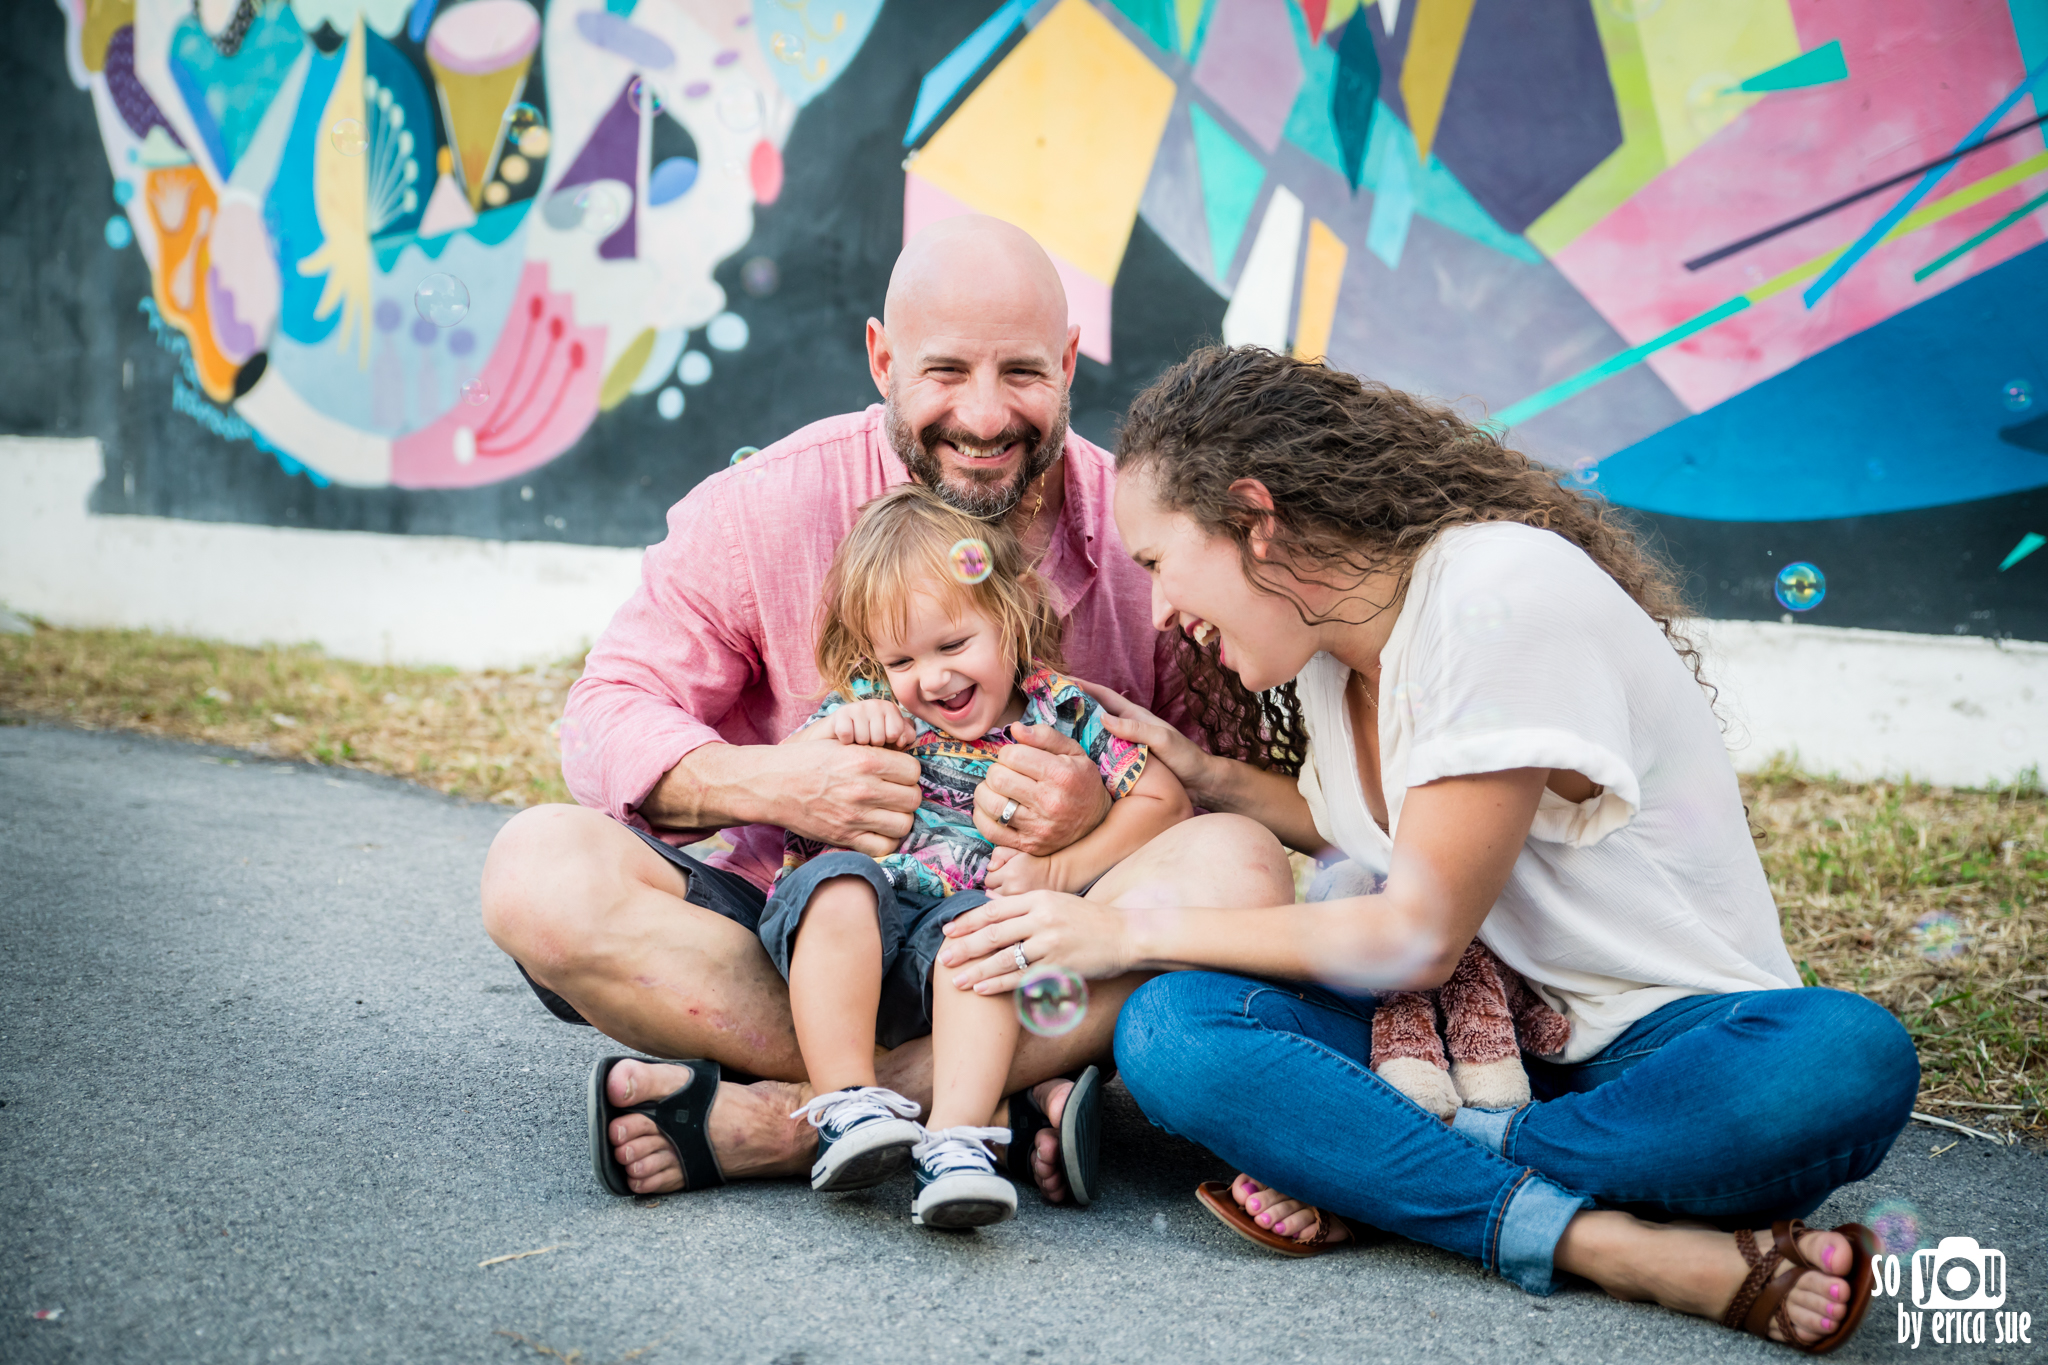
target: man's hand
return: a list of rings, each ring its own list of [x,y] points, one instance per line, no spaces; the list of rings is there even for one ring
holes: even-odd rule
[[[843,705],[827,719],[832,737],[841,743],[909,749],[915,738],[916,730],[897,703],[876,698],[870,698]]]
[[[996,845],[1043,857],[1064,849],[1094,829],[1109,812],[1111,801],[1096,764],[1076,742],[1048,726],[1011,725],[1012,745],[1004,746],[975,794],[973,818],[980,833]],[[1017,804],[1007,824],[999,819],[1013,800]]]
[[[774,824],[827,844],[879,857],[894,851],[910,830],[921,799],[918,761],[908,753],[863,744],[786,743],[769,746],[705,745],[693,751],[667,773],[639,809],[658,828],[694,830],[746,823]]]

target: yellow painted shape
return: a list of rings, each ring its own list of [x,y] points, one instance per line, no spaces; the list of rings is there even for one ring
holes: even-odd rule
[[[1410,38],[1402,66],[1400,86],[1416,143],[1418,160],[1426,165],[1449,89],[1475,0],[1416,0]]]
[[[1674,165],[1764,96],[1743,93],[1723,94],[1744,78],[1797,57],[1801,51],[1788,0],[1696,0],[1692,3],[1663,3],[1636,20],[1667,164]]]
[[[1323,30],[1327,32],[1340,26],[1351,18],[1359,8],[1360,0],[1329,0],[1324,19]]]
[[[496,71],[474,74],[452,72],[427,58],[435,77],[442,111],[472,209],[478,208],[504,141],[505,115],[521,94],[531,61],[531,53]]]
[[[342,156],[327,133],[342,119],[364,120],[363,87],[366,48],[363,18],[359,12],[343,57],[343,63],[321,117],[321,134],[315,141],[313,184],[316,216],[325,241],[296,267],[303,278],[325,278],[321,295],[314,309],[315,320],[324,320],[340,309],[343,314],[334,334],[337,348],[346,351],[352,332],[358,340],[358,367],[367,368],[370,342],[369,316],[371,265],[367,225],[367,165],[372,158],[365,155]]]
[[[1177,26],[1177,39],[1180,52],[1185,55],[1191,48],[1206,6],[1206,0],[1175,0],[1175,10]]]
[[[1322,361],[1326,356],[1348,252],[1346,243],[1320,219],[1313,219],[1310,225],[1303,269],[1301,294],[1293,355],[1305,361]]]
[[[113,35],[121,28],[132,24],[134,20],[135,0],[86,0],[79,38],[81,63],[87,72],[98,73],[104,69],[105,53]]]
[[[923,148],[916,161],[917,174],[976,210],[1011,222],[1031,233],[1045,249],[1105,284],[1114,284],[1175,93],[1175,85],[1086,0],[1062,0],[985,80]]]
[[[1593,8],[1623,135],[1622,144],[1527,228],[1524,236],[1548,257],[1553,257],[1623,203],[1667,167],[1661,128],[1657,117],[1640,30],[1637,22],[1615,16],[1612,5],[1596,3]]]
[[[599,399],[599,411],[610,411],[627,397],[651,355],[656,335],[652,329],[644,329],[625,350],[609,371],[601,388]]]
[[[2036,175],[2048,173],[2048,151],[1924,204],[1899,222],[1877,243],[1884,246],[1965,210]],[[1848,250],[1848,242],[1805,262],[1753,288],[1743,296],[1754,304],[1818,276]]]

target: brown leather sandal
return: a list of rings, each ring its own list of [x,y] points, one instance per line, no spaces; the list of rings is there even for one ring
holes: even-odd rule
[[[1784,1338],[1782,1343],[1810,1354],[1825,1354],[1844,1344],[1859,1328],[1872,1297],[1871,1263],[1880,1248],[1874,1233],[1862,1224],[1849,1223],[1833,1228],[1850,1242],[1851,1263],[1842,1274],[1851,1290],[1843,1321],[1833,1332],[1812,1342],[1800,1342],[1790,1317],[1786,1299],[1802,1273],[1810,1269],[1829,1276],[1835,1273],[1806,1259],[1798,1246],[1797,1237],[1810,1230],[1800,1219],[1775,1221],[1772,1229],[1775,1246],[1760,1254],[1752,1233],[1746,1228],[1735,1231],[1736,1244],[1751,1268],[1721,1319],[1722,1325],[1767,1339],[1772,1321],[1776,1319]],[[1788,1267],[1782,1274],[1772,1275],[1782,1263]]]
[[[1199,1201],[1228,1228],[1245,1239],[1284,1256],[1304,1258],[1335,1250],[1358,1240],[1355,1234],[1348,1242],[1329,1242],[1333,1225],[1343,1222],[1336,1215],[1317,1209],[1318,1220],[1314,1235],[1306,1240],[1291,1238],[1260,1226],[1235,1200],[1227,1183],[1207,1180],[1197,1187],[1196,1194]]]

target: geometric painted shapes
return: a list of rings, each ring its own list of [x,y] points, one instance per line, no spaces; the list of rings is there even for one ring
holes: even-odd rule
[[[1065,259],[1106,286],[1113,284],[1175,95],[1175,84],[1087,0],[1061,0],[932,135],[913,164],[918,175],[975,210],[1007,220],[1028,232],[1053,255]]]
[[[1524,235],[1547,256],[1555,256],[1579,234],[1608,215],[1666,167],[1667,161],[1638,25],[1616,16],[1609,5],[1595,1],[1594,12],[1622,137],[1621,147],[1583,177],[1539,218],[1524,229]]]
[[[1303,202],[1284,185],[1276,185],[1223,319],[1223,338],[1226,345],[1257,345],[1282,352],[1286,351],[1296,266],[1301,244],[1304,214]]]
[[[587,9],[575,17],[579,35],[592,46],[608,52],[637,67],[649,70],[666,70],[675,64],[675,54],[670,45],[658,35],[632,23],[619,13]]]
[[[1367,236],[1367,248],[1391,270],[1397,269],[1415,208],[1415,201],[1406,157],[1389,157],[1384,164],[1374,189],[1374,198]]]
[[[610,201],[594,219],[586,215],[579,220],[586,230],[605,235],[598,254],[603,259],[628,259],[634,257],[637,237],[630,199],[639,174],[641,130],[641,114],[633,108],[628,82],[593,128],[585,144],[554,188],[559,192],[586,185],[613,182],[604,199]]]
[[[911,119],[903,138],[903,146],[912,146],[925,129],[1021,23],[1030,7],[1030,0],[1008,0],[964,41],[926,73],[920,84]]]
[[[1428,159],[1459,59],[1475,0],[1416,0],[1410,35],[1399,84],[1421,162]]]
[[[1369,23],[1362,16],[1345,26],[1337,46],[1337,60],[1329,108],[1347,180],[1354,192],[1359,188],[1364,158],[1369,144],[1371,124],[1383,79]]]
[[[1432,33],[1434,8],[1419,8],[1402,80],[1421,150],[1430,148],[1505,231],[1520,234],[1622,145],[1622,126],[1591,0],[1530,7],[1517,0],[1481,0],[1474,10],[1457,59],[1456,76],[1432,143],[1422,135],[1422,110],[1408,84],[1423,50],[1416,46]]]
[[[1235,140],[1198,104],[1189,104],[1189,112],[1211,254],[1211,271],[1218,284],[1225,283],[1266,173],[1259,159]]]
[[[2048,454],[2048,416],[2042,416],[2027,422],[2004,428],[1999,431],[1999,439],[2007,444],[2041,454]]]
[[[1739,96],[1700,103],[1702,92],[1717,93],[1736,84],[1737,72],[1769,70],[1799,57],[1801,47],[1789,0],[1720,0],[1710,5],[1666,3],[1645,14],[1640,6],[1634,25],[1640,42],[1666,160],[1672,166],[1744,113],[1756,97]]]
[[[258,11],[234,56],[224,57],[200,24],[187,16],[171,32],[167,65],[196,126],[222,176],[228,175],[254,136],[273,98],[279,91],[306,42],[288,5]]]
[[[2048,543],[2048,538],[2038,533],[2030,532],[2024,534],[2020,540],[1999,565],[1999,572],[2007,570]]]
[[[431,27],[425,53],[438,87],[442,112],[458,169],[473,209],[478,208],[504,142],[505,113],[518,102],[540,34],[540,20],[525,0],[474,0],[442,12]]]
[[[1310,225],[1302,272],[1301,292],[1293,354],[1297,358],[1308,361],[1322,361],[1326,356],[1349,249],[1341,238],[1319,219],[1313,219]]]
[[[1049,256],[1061,281],[1068,305],[1069,325],[1080,327],[1079,352],[1106,365],[1111,361],[1111,290],[1108,285],[1048,249]],[[920,174],[922,159],[905,176],[904,238],[907,242],[935,221],[979,212],[929,182]]]
[[[755,35],[780,88],[801,108],[817,97],[843,73],[863,45],[881,9],[881,0],[836,0],[831,6],[778,3],[756,3],[753,23]]]
[[[1172,116],[1162,137],[1140,207],[1140,216],[1178,258],[1206,284],[1213,284],[1215,271],[1200,169],[1190,116],[1184,109]]]
[[[2048,202],[2048,193],[2043,193],[2025,202],[2006,215],[1915,271],[1913,280],[1920,282],[2003,231],[2014,226]]]
[[[429,238],[467,229],[475,224],[477,216],[451,174],[444,173],[439,177],[417,228],[420,237]]]
[[[1176,22],[1173,10],[1173,0],[1111,0],[1116,8],[1135,27],[1163,52],[1176,51]]]
[[[648,186],[648,201],[651,206],[659,206],[675,200],[692,188],[698,179],[700,168],[697,160],[684,156],[676,156],[665,159],[650,170]]]
[[[1809,87],[1847,80],[1849,73],[1841,42],[1837,39],[1741,82],[1736,88],[1744,92],[1757,93]]]
[[[1269,153],[1276,149],[1304,74],[1301,58],[1295,44],[1289,0],[1219,0],[1207,21],[1202,53],[1194,71],[1196,85]]]
[[[1208,13],[1211,0],[1174,0],[1175,17],[1178,48],[1182,55],[1191,61],[1195,60],[1203,34],[1203,25]]]

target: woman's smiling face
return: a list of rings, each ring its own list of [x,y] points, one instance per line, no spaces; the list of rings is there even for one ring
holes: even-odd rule
[[[915,716],[957,739],[979,739],[1000,725],[1013,704],[1017,663],[1010,655],[999,627],[978,611],[940,600],[938,596],[919,590],[908,603],[901,631],[878,632],[874,643],[878,661],[898,702]]]
[[[1248,579],[1237,543],[1224,536],[1211,534],[1186,514],[1165,509],[1155,500],[1152,475],[1143,466],[1117,478],[1114,518],[1131,556],[1151,577],[1153,623],[1159,630],[1180,629],[1202,644],[1214,634],[1221,638],[1220,663],[1237,674],[1244,687],[1259,692],[1295,678],[1320,646],[1315,630],[1306,624],[1289,598],[1259,591]]]

